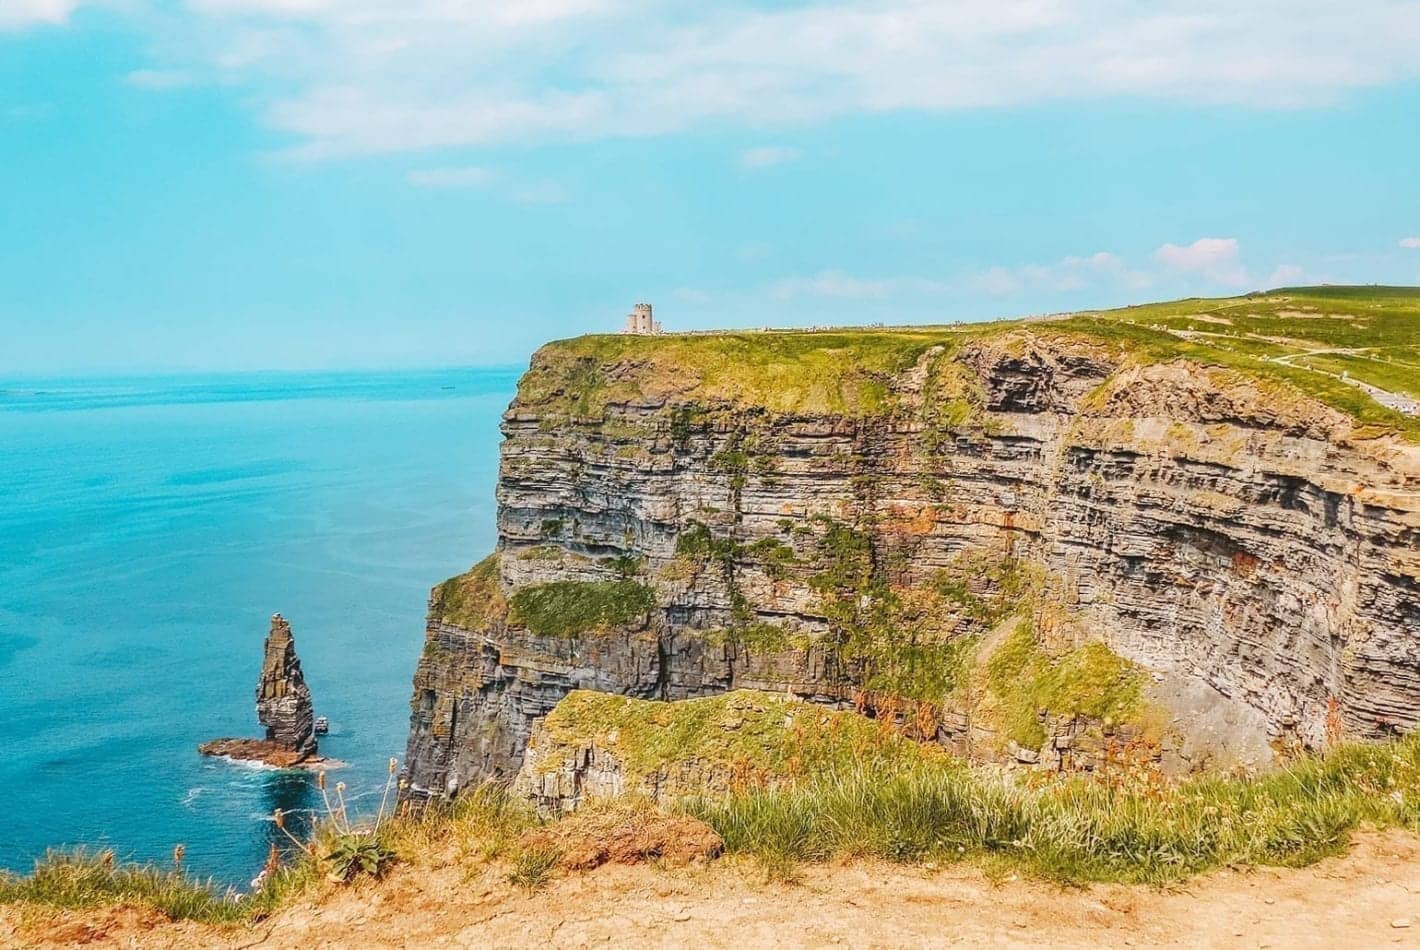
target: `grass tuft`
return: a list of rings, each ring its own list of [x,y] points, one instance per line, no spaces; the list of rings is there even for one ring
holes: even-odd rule
[[[71,910],[109,906],[127,905],[151,908],[174,920],[190,920],[220,924],[234,924],[259,919],[315,881],[318,870],[313,861],[301,861],[270,877],[261,889],[244,897],[229,889],[218,888],[212,881],[195,878],[176,867],[116,862],[110,850],[94,852],[82,848],[71,851],[51,851],[36,863],[28,875],[0,875],[0,904],[31,904]]]
[[[508,875],[508,882],[530,890],[537,890],[547,883],[557,867],[562,855],[559,849],[549,846],[521,848],[513,856],[513,866]]]

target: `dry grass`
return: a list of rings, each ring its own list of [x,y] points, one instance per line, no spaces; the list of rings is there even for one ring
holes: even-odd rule
[[[558,854],[557,865],[568,870],[588,870],[608,863],[627,864],[655,862],[677,867],[718,857],[723,849],[721,837],[708,825],[692,816],[662,812],[649,801],[627,798],[613,801],[595,802],[571,815],[523,834],[518,842],[520,854]]]
[[[1051,779],[1037,785],[952,763],[929,763],[894,771],[856,769],[816,777],[797,785],[745,792],[717,801],[692,802],[686,807],[721,833],[728,851],[760,855],[772,865],[842,856],[872,856],[901,861],[973,859],[1003,860],[1018,868],[1064,882],[1108,881],[1156,883],[1182,879],[1224,865],[1300,865],[1341,851],[1353,831],[1366,824],[1420,831],[1420,733],[1391,743],[1346,745],[1324,756],[1304,759],[1281,771],[1253,778],[1203,778],[1172,786],[1148,780],[1109,782],[1088,778]]]

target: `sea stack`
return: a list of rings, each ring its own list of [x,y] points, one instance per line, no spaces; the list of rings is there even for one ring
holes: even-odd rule
[[[310,692],[305,683],[289,623],[278,613],[271,618],[271,626],[265,642],[263,667],[256,694],[258,720],[266,729],[266,741],[292,753],[302,759],[316,755],[317,745],[314,735],[314,722]]]
[[[265,739],[229,738],[215,740],[199,746],[199,753],[245,761],[254,761],[280,768],[330,768],[340,764],[318,756],[311,696],[303,675],[290,625],[279,613],[273,615],[264,646],[264,658],[256,693],[257,720],[266,728]]]

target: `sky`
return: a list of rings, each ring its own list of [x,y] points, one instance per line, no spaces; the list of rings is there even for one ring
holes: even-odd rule
[[[1420,284],[1420,3],[1415,0],[931,0],[755,2],[559,0],[0,0],[0,375],[519,364],[546,339],[618,329],[634,301],[649,300],[667,329],[977,320],[1322,282]]]

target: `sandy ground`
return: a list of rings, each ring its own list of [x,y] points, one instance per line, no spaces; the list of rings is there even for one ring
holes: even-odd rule
[[[290,948],[453,947],[770,947],[844,945],[856,947],[980,946],[1122,947],[1420,947],[1420,838],[1396,832],[1360,836],[1350,854],[1303,869],[1225,870],[1171,890],[1115,885],[1073,889],[1023,879],[992,880],[978,868],[959,866],[936,869],[861,862],[805,868],[797,885],[766,884],[754,865],[722,860],[707,868],[605,867],[592,872],[561,875],[535,894],[512,887],[493,869],[404,870],[380,884],[359,885],[290,908],[264,923],[234,930],[166,922],[134,909],[121,909],[78,916],[0,908],[0,945],[19,946]]]

